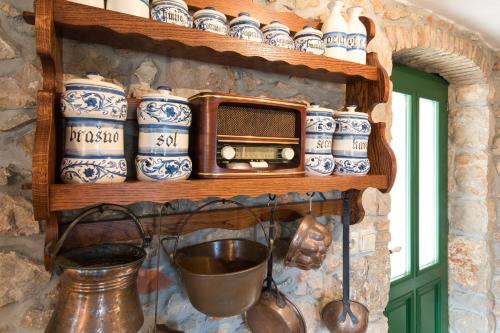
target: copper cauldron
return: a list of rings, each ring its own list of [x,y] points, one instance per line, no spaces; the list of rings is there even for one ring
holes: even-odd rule
[[[56,267],[62,271],[61,286],[58,303],[54,313],[44,333],[137,333],[142,326],[144,319],[136,284],[138,271],[146,255],[145,247],[149,245],[150,241],[138,219],[125,207],[113,205],[103,205],[86,211],[76,218],[70,225],[56,245],[51,257],[54,258],[60,250],[70,231],[84,218],[97,212],[108,210],[124,213],[132,218],[140,233],[142,240],[142,247],[125,244],[109,244],[92,246],[71,250],[60,255],[55,260]]]
[[[179,238],[184,227],[195,213],[208,206],[218,203],[230,203],[246,209],[256,220],[264,231],[262,223],[256,215],[237,201],[227,200],[215,200],[203,205],[189,215],[179,227],[174,248],[174,253],[170,255],[174,265],[177,269],[190,301],[197,310],[209,316],[218,317],[228,317],[242,314],[259,300],[261,293],[262,282],[265,276],[267,263],[270,255],[270,251],[267,246],[255,241],[243,239],[225,239],[206,242],[178,249]]]

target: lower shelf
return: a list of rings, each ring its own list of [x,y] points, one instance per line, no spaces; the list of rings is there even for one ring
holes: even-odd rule
[[[388,177],[384,175],[368,175],[366,176],[347,176],[280,178],[256,179],[196,179],[174,182],[145,182],[133,181],[117,184],[54,184],[50,186],[50,211],[55,212],[83,208],[102,203],[127,205],[139,202],[150,202],[163,203],[180,199],[193,200],[200,200],[211,197],[230,198],[241,195],[248,196],[257,196],[265,194],[272,194],[281,195],[289,193],[323,192],[335,190],[344,191],[352,189],[361,190],[371,187],[383,190],[388,188]]]

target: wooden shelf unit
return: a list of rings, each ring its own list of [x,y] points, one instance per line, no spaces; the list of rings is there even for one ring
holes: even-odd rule
[[[364,214],[359,202],[364,188],[373,187],[386,192],[390,190],[394,182],[396,171],[395,157],[386,140],[384,123],[372,123],[373,130],[370,137],[368,151],[372,167],[369,176],[353,177],[326,177],[280,178],[241,180],[205,180],[195,179],[172,183],[155,183],[131,181],[121,184],[98,185],[94,184],[70,185],[56,183],[56,113],[58,100],[63,87],[62,77],[63,71],[60,37],[123,48],[144,51],[212,63],[255,69],[267,72],[297,76],[346,84],[346,105],[357,105],[358,109],[369,114],[377,104],[387,102],[390,88],[389,77],[378,61],[376,53],[367,54],[367,66],[236,39],[124,14],[78,4],[64,0],[35,0],[35,13],[24,13],[25,20],[35,25],[37,53],[41,60],[44,80],[37,97],[37,125],[33,158],[33,197],[35,218],[47,222],[46,243],[54,244],[59,237],[60,229],[57,213],[66,210],[77,209],[103,202],[121,204],[149,201],[161,203],[178,199],[198,200],[209,197],[229,198],[239,195],[255,196],[268,193],[279,195],[294,192],[303,193],[336,190],[355,190],[354,223],[358,222]],[[273,12],[257,5],[248,0],[233,1],[221,0],[186,0],[191,10],[196,10],[210,5],[225,13],[230,20],[243,10],[249,12],[264,25],[275,19],[290,27],[293,33],[307,25],[320,28],[320,23],[306,20],[292,13]],[[375,37],[375,25],[369,18],[361,17],[368,31],[368,42]],[[132,109],[137,101],[130,100]],[[335,201],[335,210],[340,204]],[[249,226],[244,223],[239,226]]]

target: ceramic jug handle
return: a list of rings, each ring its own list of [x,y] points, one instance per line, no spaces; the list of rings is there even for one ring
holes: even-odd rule
[[[237,201],[228,199],[219,199],[208,202],[202,205],[192,212],[182,221],[177,230],[177,235],[175,236],[167,237],[161,241],[171,239],[175,239],[175,243],[173,253],[168,255],[172,258],[174,258],[177,252],[179,241],[183,230],[191,218],[205,208],[212,205],[217,204],[215,203],[230,204],[235,205],[242,208],[247,211],[251,215],[252,215],[260,226],[263,232],[266,239],[267,244],[269,244],[269,237],[263,224],[260,218],[251,210],[247,207],[241,203]],[[164,245],[163,247],[166,252],[166,249]]]
[[[101,213],[105,211],[112,211],[124,213],[130,217],[137,227],[139,231],[142,241],[142,247],[144,248],[148,247],[151,242],[151,237],[147,235],[143,226],[139,220],[134,214],[131,210],[126,207],[118,205],[112,204],[101,204],[101,205],[93,207],[85,211],[78,216],[69,226],[65,232],[58,241],[55,246],[54,249],[50,255],[52,259],[56,257],[59,252],[72,229],[80,222],[86,217],[92,215],[96,213]],[[45,250],[47,254],[52,243],[48,243]]]

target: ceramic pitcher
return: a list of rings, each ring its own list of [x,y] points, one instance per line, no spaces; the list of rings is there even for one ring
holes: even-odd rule
[[[359,18],[362,11],[362,7],[353,7],[348,10],[349,19],[348,22],[347,49],[347,60],[358,63],[362,64],[366,64],[367,40],[367,33],[366,28]]]
[[[367,113],[356,112],[356,106],[349,106],[346,111],[335,112],[334,116],[336,123],[336,130],[333,136],[333,153],[335,160],[335,175],[367,175],[370,169],[370,162],[368,158],[368,142],[371,131],[371,125],[369,121]]]
[[[336,0],[331,7],[331,11],[330,15],[324,23],[322,28],[323,36],[323,40],[326,48],[325,55],[334,58],[343,60],[347,60],[347,24],[342,14],[342,10],[344,6],[344,2],[340,0]]]

